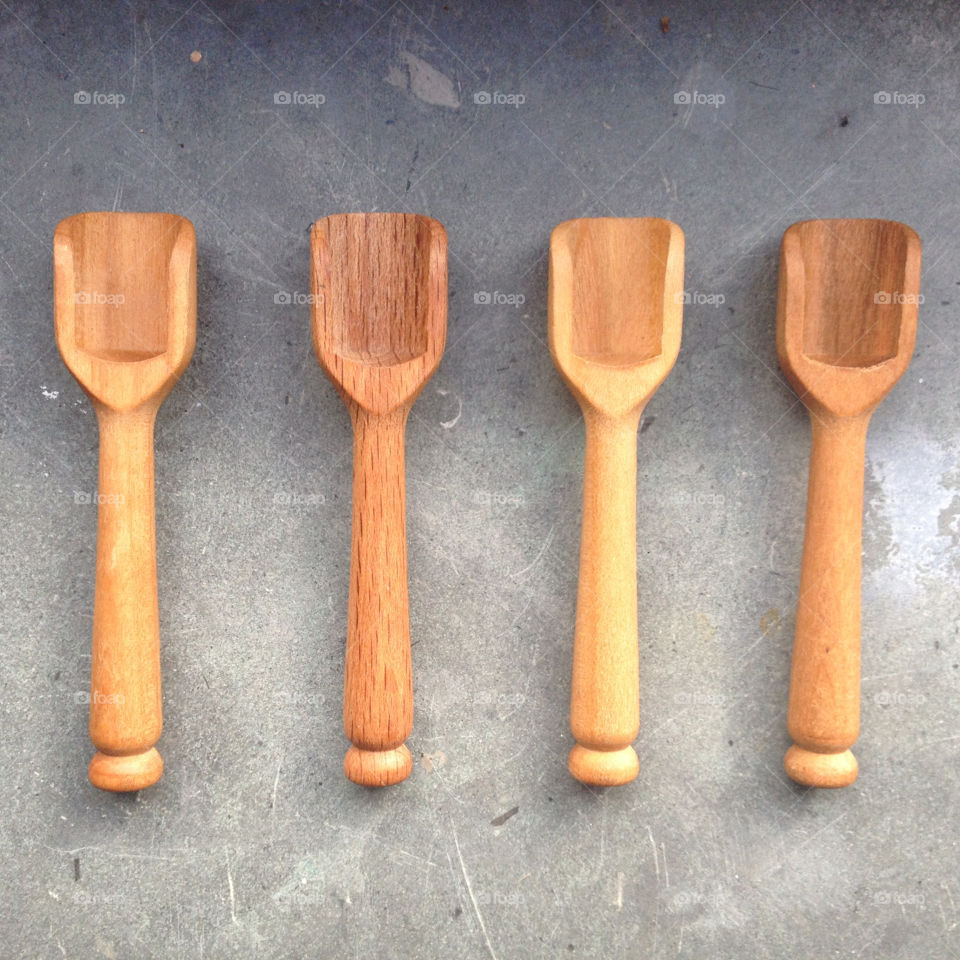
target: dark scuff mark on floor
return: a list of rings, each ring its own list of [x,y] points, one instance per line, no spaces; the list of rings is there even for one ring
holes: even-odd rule
[[[498,816],[491,821],[491,825],[499,827],[505,824],[508,820],[519,812],[519,806],[516,806]]]

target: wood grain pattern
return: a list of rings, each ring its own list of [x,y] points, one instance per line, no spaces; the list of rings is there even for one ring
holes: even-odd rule
[[[908,366],[914,349],[920,276],[921,245],[916,233],[902,224],[879,220],[816,220],[794,224],[784,234],[781,251],[776,344],[782,369],[810,413],[812,437],[805,534],[788,709],[788,730],[794,742],[785,756],[785,770],[792,779],[807,786],[842,787],[855,781],[859,768],[851,749],[859,733],[862,503],[867,426],[874,410]]]
[[[413,727],[413,697],[408,598],[405,508],[404,432],[411,405],[439,363],[445,342],[447,293],[446,236],[441,223],[428,217],[406,214],[343,214],[318,220],[312,230],[313,341],[318,360],[348,406],[354,432],[353,516],[343,724],[351,744],[344,761],[344,774],[354,782],[368,786],[385,786],[405,779],[412,769],[412,759],[405,742]]]
[[[678,225],[656,218],[599,218],[571,220],[556,226],[551,237],[549,301],[549,343],[554,362],[582,408],[586,429],[582,530],[571,696],[571,729],[577,742],[569,757],[570,774],[585,783],[603,786],[627,783],[636,777],[640,765],[632,743],[639,729],[639,676],[636,544],[636,466],[638,425],[645,405],[672,368],[680,347],[682,311],[684,238]]]
[[[98,751],[89,765],[90,782],[106,791],[132,791],[149,785],[161,777],[163,763],[155,746],[162,728],[154,506],[153,427],[160,404],[188,364],[194,348],[196,328],[196,244],[192,224],[180,216],[158,213],[86,213],[66,218],[57,226],[54,239],[55,334],[63,360],[90,398],[98,419],[100,444],[98,527],[91,686],[90,735]]]

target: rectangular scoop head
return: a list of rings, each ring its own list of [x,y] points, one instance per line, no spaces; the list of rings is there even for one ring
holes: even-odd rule
[[[446,314],[446,235],[438,221],[417,214],[353,213],[330,216],[317,221],[312,230],[315,338],[319,351],[371,366],[391,366],[403,364],[435,351],[438,339],[442,351]]]
[[[554,289],[555,302],[566,304],[569,312],[569,348],[573,355],[594,364],[613,367],[629,367],[650,361],[660,356],[664,346],[665,298],[682,294],[682,288],[668,290],[667,286],[675,280],[668,268],[670,249],[678,231],[669,221],[656,218],[582,218],[563,223],[555,229],[551,239],[552,247],[568,268],[551,272],[551,285],[561,285],[567,289]]]
[[[807,221],[799,226],[798,234],[804,269],[803,353],[810,358],[835,367],[870,367],[892,359],[898,352],[904,312],[901,305],[919,295],[918,276],[911,276],[906,269],[909,243],[917,237],[911,229],[897,222],[865,219]]]
[[[193,257],[183,259],[183,278],[171,277],[173,253],[186,228],[193,244],[192,227],[187,220],[174,214],[95,212],[75,215],[60,222],[55,233],[55,249],[62,245],[69,250],[67,258],[56,258],[56,283],[72,308],[73,347],[89,356],[112,361],[140,361],[164,354],[170,346],[170,321],[174,310],[175,286],[187,282]]]

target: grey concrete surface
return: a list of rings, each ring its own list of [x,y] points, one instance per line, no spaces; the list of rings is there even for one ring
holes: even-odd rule
[[[3,957],[210,958],[960,958],[958,840],[960,486],[957,355],[960,22],[955,4],[835,2],[467,4],[31,3],[0,2],[0,500],[3,680],[0,701],[0,953]],[[165,715],[163,781],[136,796],[105,796],[87,784],[87,708],[96,508],[75,501],[96,488],[97,434],[91,407],[59,359],[53,338],[51,236],[62,216],[94,209],[169,210],[192,218],[199,238],[200,329],[194,361],[162,409],[157,434],[157,518]],[[819,216],[877,216],[909,222],[924,240],[924,296],[915,360],[871,424],[865,517],[861,779],[845,792],[811,792],[791,785],[780,770],[809,444],[807,417],[776,367],[774,328],[778,239],[789,222]],[[416,697],[415,772],[402,787],[371,793],[343,780],[340,702],[349,551],[350,429],[342,404],[318,368],[309,339],[307,226],[320,215],[357,209],[422,211],[445,222],[450,244],[449,347],[408,426],[408,519]],[[678,365],[649,406],[639,449],[638,521],[642,694],[641,775],[629,788],[589,791],[566,775],[567,713],[579,532],[583,423],[545,347],[548,234],[558,221],[580,215],[665,215],[686,230],[688,306]],[[483,291],[514,301],[484,304]]]

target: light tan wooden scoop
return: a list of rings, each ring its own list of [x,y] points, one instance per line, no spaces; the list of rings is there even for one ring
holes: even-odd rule
[[[862,508],[866,435],[870,415],[908,367],[914,348],[920,276],[921,244],[913,229],[894,221],[866,220],[817,220],[795,223],[784,233],[780,261],[777,338],[780,365],[810,413],[812,436],[805,533],[787,722],[793,742],[784,760],[787,775],[802,785],[840,788],[855,781],[859,765],[850,749],[859,732]]]
[[[556,226],[551,237],[549,300],[549,344],[555,363],[580,405],[587,425],[580,565],[575,632],[570,724],[576,743],[569,756],[570,773],[584,783],[603,786],[627,783],[636,777],[640,765],[632,743],[639,729],[639,681],[636,534],[637,431],[643,408],[676,362],[681,336],[684,252],[684,236],[678,225],[663,219],[600,218],[571,220]]]
[[[98,750],[88,769],[92,784],[109,791],[132,791],[150,785],[160,778],[164,764],[155,746],[162,729],[154,506],[153,427],[160,404],[189,362],[194,348],[196,325],[196,246],[193,225],[183,217],[161,213],[84,213],[60,221],[54,236],[54,285],[56,338],[63,360],[91,400],[98,419],[100,438],[97,551],[89,734]]]
[[[411,771],[413,761],[405,742],[412,729],[413,707],[405,525],[404,431],[411,405],[439,363],[445,341],[447,294],[446,234],[441,223],[428,217],[408,214],[355,214],[334,215],[317,221],[312,229],[313,341],[318,360],[348,406],[354,430],[353,522],[344,701],[344,727],[351,744],[343,764],[348,779],[366,786],[383,786],[403,780]]]

